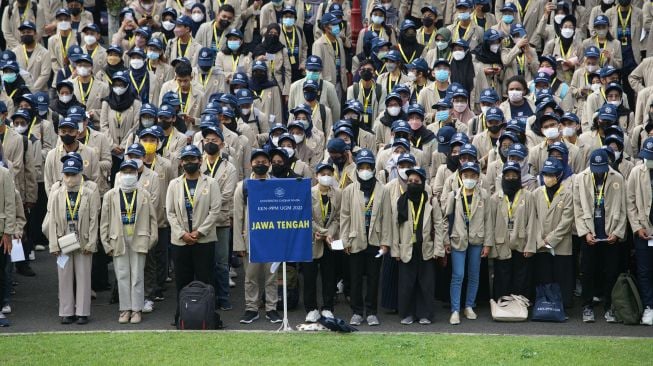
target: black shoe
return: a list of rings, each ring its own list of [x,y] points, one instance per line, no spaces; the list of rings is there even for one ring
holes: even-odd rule
[[[88,317],[86,316],[79,316],[77,319],[77,324],[79,325],[83,325],[88,323]]]
[[[21,275],[28,277],[32,277],[36,276],[36,274],[31,268],[29,265],[23,265],[25,266],[21,266],[17,267],[16,272]]]
[[[71,324],[75,321],[75,317],[73,316],[66,316],[61,318],[61,324]]]
[[[271,311],[266,312],[266,319],[267,319],[272,323],[280,323],[283,321],[276,310],[273,310]]]
[[[259,319],[259,313],[255,311],[246,311],[240,320],[240,323],[245,324],[250,324],[254,321],[258,319]]]

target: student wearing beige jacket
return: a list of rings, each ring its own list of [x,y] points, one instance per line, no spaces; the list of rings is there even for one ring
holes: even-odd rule
[[[144,270],[147,253],[156,243],[158,239],[158,229],[155,204],[152,200],[144,184],[140,185],[139,180],[138,163],[134,160],[124,160],[120,166],[120,179],[116,186],[104,195],[102,207],[100,227],[100,236],[107,255],[112,256],[118,286],[120,315],[119,320],[120,324],[130,323],[135,324],[140,323],[144,302]]]
[[[449,243],[445,247],[447,253],[451,253],[452,267],[452,278],[450,287],[451,311],[450,324],[455,325],[460,323],[460,302],[463,280],[467,270],[467,286],[464,313],[466,318],[472,320],[478,318],[473,310],[479,285],[481,258],[487,257],[494,242],[494,223],[492,206],[489,195],[480,184],[480,167],[477,162],[468,161],[460,166],[459,172],[462,182],[462,186],[456,190],[448,193],[445,200],[446,204],[444,208],[449,226]]]
[[[78,324],[86,324],[91,311],[91,278],[92,254],[97,250],[100,204],[100,196],[96,184],[82,175],[83,161],[81,156],[76,153],[69,153],[62,158],[62,169],[63,179],[52,186],[48,202],[48,216],[46,228],[48,235],[50,252],[57,257],[59,312],[62,324],[70,324],[76,320]],[[69,234],[73,235],[80,248],[68,253],[63,253],[58,240]]]
[[[16,232],[17,206],[16,199],[20,200],[20,196],[15,188],[11,172],[7,167],[7,163],[2,155],[2,146],[0,146],[0,192],[3,192],[0,196],[0,248],[0,268],[5,268],[8,259],[10,258],[8,254],[11,253],[12,245],[12,240]],[[0,271],[0,293],[5,294],[6,278],[6,271]],[[3,313],[0,317],[0,326],[8,326],[8,321]],[[10,304],[2,303],[3,307]]]
[[[349,257],[351,284],[351,306],[353,314],[349,324],[357,326],[364,321],[363,315],[367,315],[367,322],[369,326],[380,325],[377,315],[377,303],[381,260],[377,253],[383,254],[388,252],[393,231],[391,206],[389,193],[381,183],[376,180],[374,171],[375,161],[373,153],[367,149],[360,149],[356,157],[356,179],[343,190],[340,218],[340,230],[345,250]],[[366,277],[366,293],[363,295],[363,277]]]
[[[408,325],[419,319],[419,324],[428,325],[433,321],[433,296],[435,289],[435,259],[445,257],[444,245],[446,229],[440,206],[432,207],[430,198],[425,189],[427,177],[426,171],[420,167],[406,170],[407,182],[406,191],[402,193],[397,202],[397,208],[393,218],[393,228],[392,255],[398,262],[399,284],[398,308],[401,324]]]
[[[620,241],[625,240],[627,223],[626,208],[626,189],[623,176],[618,172],[609,167],[608,154],[606,149],[601,148],[593,151],[590,156],[589,167],[574,177],[574,208],[575,224],[578,234],[583,240],[581,247],[581,259],[583,294],[583,322],[594,322],[593,297],[602,294],[604,298],[605,318],[606,322],[617,322],[611,306],[611,292],[619,272]],[[598,288],[597,277],[599,273],[603,287],[602,291]]]

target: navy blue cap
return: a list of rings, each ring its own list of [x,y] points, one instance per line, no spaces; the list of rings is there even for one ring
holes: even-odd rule
[[[147,43],[147,47],[148,46],[154,47],[161,50],[165,50],[165,46],[163,42],[158,38],[154,37],[155,38],[151,38]]]
[[[412,164],[413,166],[417,165],[417,163],[416,159],[412,154],[408,153],[402,153],[397,159],[397,164],[404,162],[408,162]]]
[[[451,138],[450,142],[449,143],[450,147],[453,147],[453,145],[463,145],[469,143],[469,137],[464,133],[460,132],[456,132]]]
[[[504,131],[500,136],[498,140],[499,142],[500,143],[507,138],[508,139],[509,139],[514,143],[520,142],[519,141],[519,139],[517,135],[510,131]]]
[[[81,156],[76,153],[70,153],[63,156],[62,159],[62,172],[72,174],[80,174],[83,170],[83,162]],[[77,155],[73,156],[72,154]]]
[[[407,65],[406,66],[407,69],[415,69],[419,71],[428,72],[429,69],[428,64],[425,59],[420,57],[415,59]]]
[[[510,171],[517,172],[515,173],[521,174],[521,167],[519,163],[513,161],[509,161],[504,164],[502,171],[504,174]]]
[[[123,71],[116,71],[112,76],[111,78],[112,82],[119,81],[121,81],[128,85],[130,84],[129,76],[127,72]]]
[[[201,157],[201,153],[198,147],[194,145],[186,145],[181,151],[180,157],[183,159],[183,158],[188,157]]]
[[[451,98],[461,96],[467,98],[469,98],[469,94],[467,90],[461,87],[457,87],[454,85],[451,89]]]
[[[60,158],[60,162],[66,162],[66,161],[71,159],[79,161],[81,163],[83,162],[83,158],[82,157],[79,153],[75,152],[70,152],[65,154]]]
[[[445,97],[437,101],[432,107],[432,108],[437,110],[439,108],[449,109],[452,108],[452,102],[451,98],[449,98]]]
[[[297,114],[302,113],[306,114],[310,119],[312,112],[311,107],[306,104],[301,104],[299,105],[290,111],[294,115],[296,116]]]
[[[387,105],[389,101],[393,100],[393,99],[397,100],[401,105],[402,101],[401,96],[393,91],[386,96],[385,100],[385,104]]]
[[[5,61],[0,65],[0,69],[5,70],[5,69],[9,69],[15,72],[18,72],[19,70],[19,66],[17,62],[15,61]]]
[[[393,62],[397,62],[401,61],[402,57],[399,51],[393,49],[393,50],[388,51],[386,54],[382,59],[384,60],[388,60]]]
[[[564,169],[561,161],[555,158],[549,157],[544,162],[541,170],[542,174],[552,174],[558,176],[563,170]]]
[[[129,7],[125,6],[120,11],[119,15],[121,18],[125,16],[127,13],[131,13],[133,17],[135,14],[135,13],[133,9]]]
[[[340,23],[341,21],[339,18],[332,14],[327,12],[323,14],[321,20],[320,18],[320,23],[322,26],[329,25],[335,25]]]
[[[317,173],[318,173],[324,169],[328,169],[332,171],[335,171],[335,169],[332,165],[324,163],[318,163],[315,169],[316,174]]]
[[[145,52],[143,49],[138,47],[135,47],[128,51],[128,56],[139,56],[144,59],[146,57]]]
[[[101,33],[100,28],[97,24],[93,23],[90,23],[83,27],[82,32],[87,32],[85,31],[89,30],[93,31],[97,33]]]
[[[37,29],[36,24],[30,21],[24,21],[19,25],[18,30],[25,30],[30,29],[36,31]]]
[[[86,111],[84,107],[80,106],[71,106],[67,111],[67,116],[76,121],[81,121],[85,119],[86,117]]]
[[[608,152],[600,148],[595,150],[591,153],[589,161],[590,161],[590,171],[593,173],[597,173],[601,174],[609,172],[609,167]]]
[[[518,23],[513,23],[510,28],[510,35],[513,36],[517,35],[519,37],[523,37],[527,35],[527,32],[523,25]],[[514,5],[510,3],[509,3],[509,5]],[[512,11],[516,13],[516,10]]]
[[[423,14],[426,12],[430,12],[436,15],[436,16],[439,14],[437,9],[435,6],[426,4],[421,8],[421,13]]]
[[[87,54],[82,54],[78,56],[76,61],[75,62],[75,63],[86,62],[91,64],[92,66],[93,64],[93,60],[91,56]]]
[[[399,146],[404,147],[408,152],[410,149],[410,143],[407,139],[403,138],[395,138],[392,144],[392,147],[396,147]]]
[[[386,13],[386,9],[379,3],[377,3],[377,4],[373,6],[373,8],[371,12],[372,13],[376,11],[380,11],[383,12],[384,16]]]
[[[145,150],[143,146],[139,143],[134,143],[129,146],[126,150],[126,154],[128,155],[145,156]]]
[[[11,50],[6,50],[1,52],[0,53],[0,65],[2,65],[2,63],[10,61],[16,61],[16,54]]]
[[[66,87],[67,87],[72,91],[74,90],[74,86],[71,80],[63,80],[56,83],[56,89],[58,92],[61,88]]]
[[[264,61],[258,60],[254,62],[252,66],[252,71],[259,70],[267,72],[268,68],[266,63]]]
[[[495,107],[491,107],[486,113],[486,120],[489,121],[498,121],[496,120],[503,122],[504,120],[504,116],[503,111],[499,108]]]
[[[411,20],[410,19],[406,19],[401,23],[400,27],[400,31],[403,32],[406,30],[410,29],[414,29],[417,30],[418,28],[417,24]]]
[[[73,119],[70,117],[65,117],[59,121],[59,125],[58,127],[59,129],[66,128],[71,128],[77,130],[78,128],[77,121]]]
[[[610,134],[612,135],[608,135],[605,139],[605,145],[609,145],[612,143],[616,143],[619,148],[622,149],[624,148],[624,138],[621,136],[614,134]]]
[[[313,80],[305,80],[302,88],[304,90],[310,90],[317,91],[319,87],[319,83],[317,81]]]
[[[460,169],[460,173],[462,173],[466,171],[472,171],[478,174],[480,174],[480,166],[475,162],[468,161],[461,165],[459,171]]]
[[[523,160],[525,160],[528,155],[528,147],[525,145],[521,143],[517,142],[514,142],[509,148],[506,155],[508,157],[512,156],[516,156]]]
[[[229,106],[223,106],[220,114],[226,117],[231,118],[235,118],[235,111]]]
[[[158,139],[160,139],[161,136],[157,128],[155,128],[159,126],[151,126],[153,127],[146,128],[141,130],[139,134],[139,138],[142,138],[146,136],[152,136]]]
[[[152,104],[148,103],[143,103],[141,106],[139,116],[148,115],[156,116],[158,111],[156,107]]]
[[[472,144],[471,143],[467,143],[462,146],[460,150],[459,155],[470,155],[474,157],[475,159],[478,155],[478,151],[476,147]]]
[[[370,164],[374,167],[375,163],[375,160],[374,155],[372,151],[364,148],[364,149],[359,150],[357,154],[356,155],[356,165],[358,166],[365,163]]]
[[[618,72],[618,69],[617,69],[611,65],[607,65],[600,69],[599,74],[600,78],[606,78],[606,77]]]
[[[483,39],[486,42],[492,42],[503,39],[503,34],[500,32],[494,29],[489,29],[484,32]]]
[[[480,94],[480,102],[490,103],[494,104],[495,103],[499,100],[499,97],[497,93],[494,88],[488,88],[483,90],[482,90]]]
[[[142,36],[147,39],[150,39],[153,33],[151,28],[147,26],[142,26],[144,27],[140,27],[133,32],[135,33]]]
[[[242,85],[247,86],[249,83],[248,79],[247,74],[246,74],[242,72],[238,72],[234,74],[233,75],[231,85]]]
[[[222,129],[216,125],[211,125],[213,126],[207,126],[201,129],[202,136],[205,137],[209,135],[210,134],[216,134],[220,139],[220,140],[224,141],[224,137]]]
[[[550,154],[551,151],[556,151],[560,152],[563,156],[568,156],[569,154],[569,150],[565,143],[560,141],[558,141],[548,145],[547,150]]]
[[[204,114],[201,116],[200,123],[200,129],[203,129],[212,126],[218,126],[218,119],[217,114]],[[219,112],[218,114],[221,114],[221,106]]]
[[[623,89],[621,85],[619,83],[615,82],[611,82],[606,86],[605,87],[605,91],[606,95],[609,91],[613,90],[616,90],[623,94]]]
[[[372,50],[375,52],[379,50],[381,48],[385,46],[391,47],[392,45],[392,43],[385,39],[376,37],[376,38],[373,39],[372,44]]]
[[[78,61],[80,56],[84,54],[84,52],[81,47],[78,46],[80,45],[73,45],[68,48],[67,53],[69,60],[74,63]]]
[[[188,27],[192,27],[193,23],[192,19],[189,17],[185,15],[182,15],[177,18],[175,23],[178,25],[180,25]]]
[[[21,118],[27,121],[27,122],[31,122],[30,114],[29,110],[25,109],[17,109],[11,117],[12,120],[15,120],[17,118]]]
[[[214,57],[215,53],[213,49],[204,47],[205,48],[201,48],[199,53],[198,60],[198,66],[210,67],[213,66],[214,62]]]
[[[339,18],[341,18],[344,16],[344,12],[342,7],[340,4],[336,3],[331,3],[328,10],[329,12],[330,13]],[[282,13],[283,15],[283,10]]]
[[[346,102],[345,107],[343,111],[343,115],[350,111],[355,113],[359,115],[363,113],[363,106],[361,102],[359,100],[355,99],[351,99]]]
[[[473,7],[473,3],[469,0],[457,0],[456,3],[455,7],[458,8],[462,7],[471,9]]]
[[[544,123],[544,121],[553,120],[554,120],[559,123],[560,122],[560,118],[558,114],[554,112],[548,112],[550,113],[545,113],[540,119],[541,123]]]
[[[422,180],[423,181],[427,179],[426,171],[422,168],[418,168],[417,167],[406,170],[406,174],[408,176],[414,174],[416,174],[420,176]]]
[[[403,120],[397,120],[392,123],[391,127],[391,131],[394,133],[402,132],[411,133],[411,129],[407,122]]]
[[[330,152],[339,153],[343,153],[351,148],[350,147],[350,146],[344,142],[345,141],[340,138],[332,138],[327,144],[327,151]]]
[[[68,9],[66,8],[60,8],[56,10],[55,14],[55,18],[59,17],[60,15],[64,15],[68,17],[71,17],[71,15]]]
[[[461,38],[458,39],[452,42],[452,48],[454,44],[462,47],[466,50],[469,49],[469,42]]]
[[[289,122],[287,126],[287,128],[290,134],[291,128],[298,128],[305,132],[305,127],[303,123],[301,121],[297,120],[292,120],[294,121]]]
[[[526,132],[526,121],[523,119],[512,119],[507,122],[506,129],[505,127],[506,131],[510,131],[522,134]]]
[[[106,49],[107,53],[113,52],[122,55],[124,51],[123,50],[121,46],[116,44],[112,44]]]
[[[597,16],[596,16],[593,21],[593,24],[595,27],[601,25],[608,25],[609,27],[609,18],[606,16],[602,14],[601,14]]]
[[[270,156],[266,150],[262,149],[253,149],[251,152],[250,157],[250,161],[254,160],[255,158],[259,156],[263,156],[267,158],[269,161],[270,157]]]
[[[550,77],[547,73],[543,72],[538,72],[535,77],[534,80],[535,83],[543,82],[548,84],[550,81]]]
[[[186,57],[178,57],[171,61],[171,65],[173,68],[177,66],[180,63],[191,65],[191,61]]]
[[[545,62],[549,63],[554,70],[557,68],[557,61],[555,57],[551,55],[543,55],[538,57],[538,59],[540,63]]]
[[[163,95],[162,100],[162,104],[167,104],[174,107],[176,106],[180,106],[181,104],[178,93],[173,91],[168,91]]]
[[[649,160],[653,160],[653,137],[648,137],[644,142],[641,149],[639,153],[639,158]]]
[[[248,104],[252,104],[254,100],[254,96],[251,90],[246,88],[245,88],[237,90],[237,96],[236,94],[237,100],[237,105],[240,106]]]
[[[590,57],[599,58],[600,56],[600,50],[595,46],[590,46],[585,49],[584,54],[585,57]]]
[[[166,104],[162,104],[159,109],[158,112],[157,116],[160,117],[172,117],[176,114],[174,109],[172,105]]]
[[[244,38],[243,33],[239,30],[235,28],[233,28],[226,34],[227,38],[232,37],[236,37],[241,39],[242,40]]]
[[[291,5],[285,5],[281,12],[283,14],[292,14],[297,15],[297,12],[295,7]],[[332,11],[331,8],[330,11]],[[338,5],[340,4],[335,4]]]
[[[561,123],[563,121],[571,121],[577,123],[575,124],[580,124],[580,120],[578,116],[575,113],[571,112],[565,112],[561,118],[560,119]]]
[[[236,107],[237,105],[237,98],[235,95],[231,94],[221,94],[218,100],[219,103],[223,103],[228,105],[232,107]]]
[[[402,93],[411,94],[411,92],[410,88],[406,85],[402,84],[397,84],[399,85],[395,85],[392,90],[393,93],[401,94]]]
[[[422,118],[423,119],[425,115],[425,111],[424,107],[420,104],[416,103],[412,103],[408,108],[407,114],[409,115],[416,114],[420,115]]]
[[[176,19],[178,15],[177,10],[172,7],[166,7],[162,12],[161,16],[162,18],[166,15],[171,15]]]
[[[4,113],[8,112],[7,106],[6,105],[4,101],[0,101],[0,113]]]
[[[441,65],[445,65],[448,67],[450,67],[450,63],[447,59],[441,58],[436,60],[435,61],[433,66],[433,70],[434,69]]]
[[[130,168],[136,170],[138,170],[138,165],[136,161],[135,160],[127,159],[128,160],[124,160],[120,165],[119,170],[121,171],[125,169]]]
[[[438,152],[447,154],[450,150],[450,143],[452,138],[456,132],[455,128],[449,125],[445,125],[437,131],[438,147]]]
[[[307,58],[306,63],[306,70],[309,71],[321,71],[323,67],[322,59],[320,57],[313,55],[312,55]]]
[[[617,120],[617,108],[608,103],[604,103],[601,107],[599,111],[599,115],[598,118],[605,121],[614,122]]]
[[[340,126],[334,131],[334,135],[336,138],[339,134],[343,133],[347,134],[350,138],[354,138],[354,134],[351,128],[344,126]]]
[[[294,138],[291,134],[286,132],[287,133],[282,133],[282,134],[278,136],[278,144],[280,145],[282,141],[286,141],[286,140],[291,142],[293,146],[296,146],[296,142]]]

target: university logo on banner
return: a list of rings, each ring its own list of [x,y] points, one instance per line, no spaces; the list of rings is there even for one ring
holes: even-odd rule
[[[312,212],[310,179],[282,179],[256,180],[246,179],[249,222],[248,233],[250,248],[250,261],[254,263],[281,262],[312,262]]]

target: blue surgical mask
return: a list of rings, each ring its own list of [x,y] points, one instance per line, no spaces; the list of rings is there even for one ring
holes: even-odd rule
[[[293,18],[282,18],[282,24],[287,27],[291,27],[294,26],[295,22],[295,19]]]
[[[4,73],[2,76],[2,80],[7,83],[11,83],[15,82],[17,78],[17,74],[15,73]]]
[[[449,117],[449,110],[443,110],[441,111],[437,111],[436,114],[436,120],[439,121],[444,121],[448,119]]]
[[[240,47],[241,42],[238,40],[234,41],[227,41],[227,45],[230,50],[233,51],[237,51]]]
[[[331,31],[332,35],[337,37],[340,33],[340,26],[338,25],[334,25],[333,27],[332,25]]]
[[[437,81],[442,82],[447,81],[449,77],[449,70],[443,69],[439,69],[435,71],[435,77]]]
[[[502,21],[506,24],[512,24],[514,20],[514,16],[512,15],[503,15],[502,17]]]
[[[309,80],[318,81],[319,79],[320,73],[315,71],[307,71],[306,75],[306,79]]]
[[[461,13],[458,13],[458,19],[464,21],[469,20],[471,17],[471,15],[469,11]]]
[[[147,58],[153,60],[158,60],[160,56],[158,52],[148,51],[147,54]]]

